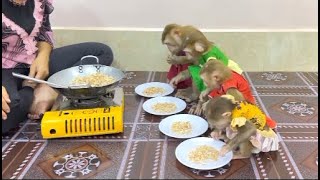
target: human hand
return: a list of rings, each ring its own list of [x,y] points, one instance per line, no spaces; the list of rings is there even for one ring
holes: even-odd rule
[[[32,77],[39,79],[43,79],[42,80],[48,77],[49,73],[49,57],[47,56],[41,55],[39,54],[30,67],[30,69],[29,76]]]
[[[10,111],[10,108],[8,104],[9,103],[11,102],[9,96],[9,94],[7,92],[5,87],[3,85],[2,87],[2,119],[5,120],[7,119],[7,113],[11,112]]]

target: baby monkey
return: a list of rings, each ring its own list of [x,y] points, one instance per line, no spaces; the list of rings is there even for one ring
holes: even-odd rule
[[[223,156],[230,151],[234,151],[234,159],[249,158],[253,152],[254,153],[274,151],[278,150],[279,142],[278,138],[274,131],[267,125],[265,115],[257,106],[245,101],[236,101],[232,95],[224,95],[212,98],[207,102],[205,115],[212,130],[211,136],[215,139],[224,139],[227,144],[221,148],[220,155]]]
[[[162,38],[161,39],[162,43],[166,45],[169,51],[169,54],[167,58],[167,62],[172,65],[171,66],[167,74],[167,78],[169,82],[179,74],[184,71],[187,70],[189,65],[190,65],[191,61],[186,58],[186,55],[184,51],[182,51],[182,47],[180,39],[175,35],[177,30],[183,27],[177,24],[168,24],[164,29],[162,34]],[[176,86],[177,92],[174,96],[179,97],[181,98],[185,97],[191,92],[192,82],[191,78],[186,78],[173,86]],[[186,99],[187,102],[191,101],[188,99]]]
[[[234,71],[233,71],[228,67],[224,65],[220,60],[213,59],[204,64],[199,73],[204,85],[206,86],[206,90],[202,91],[199,97],[199,101],[197,105],[194,109],[194,114],[200,115],[204,111],[203,106],[205,106],[205,102],[207,102],[208,98],[228,94],[234,96],[237,101],[241,101],[245,100],[254,104],[255,100],[251,92],[250,86],[246,79],[241,75]]]

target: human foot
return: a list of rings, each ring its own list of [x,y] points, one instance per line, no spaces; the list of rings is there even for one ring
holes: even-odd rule
[[[58,93],[53,89],[49,86],[45,84],[40,84],[35,88],[34,93],[34,97],[32,105],[30,109],[30,113],[28,114],[28,118],[33,119],[40,119],[40,116],[45,113],[45,112],[51,108],[54,102],[58,96]]]
[[[25,80],[22,82],[22,86],[24,87],[28,86],[34,89],[36,88],[37,84],[38,83],[31,82],[33,81]]]

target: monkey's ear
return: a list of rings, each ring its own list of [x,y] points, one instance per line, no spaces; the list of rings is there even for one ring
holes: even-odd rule
[[[195,41],[194,47],[197,52],[203,53],[205,50],[205,45],[201,42],[197,41],[196,43]]]
[[[230,117],[231,116],[231,112],[225,112],[221,115],[224,117]]]

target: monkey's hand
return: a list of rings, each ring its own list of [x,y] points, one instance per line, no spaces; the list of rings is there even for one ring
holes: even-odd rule
[[[204,112],[205,111],[207,106],[209,102],[210,101],[207,101],[203,103],[202,106],[202,111]]]
[[[176,87],[178,83],[187,79],[190,77],[190,73],[189,73],[188,69],[187,69],[183,71],[178,74],[178,75],[171,79],[172,80],[168,83],[175,88],[176,88]]]
[[[211,91],[208,87],[207,89],[201,92],[199,98],[199,100],[203,102],[207,100],[208,100],[208,95]]]
[[[200,93],[199,99],[200,99],[193,113],[193,114],[201,116],[200,115],[205,112],[206,108],[207,105],[209,101],[208,100],[206,97],[207,92],[211,92],[209,91],[204,91]]]
[[[219,153],[220,156],[225,156],[225,154],[227,154],[230,150],[231,152],[231,148],[227,145],[224,145],[221,149]]]
[[[190,114],[194,114],[195,111],[197,107],[197,104],[193,104],[190,108],[188,113]]]
[[[210,134],[211,137],[216,140],[219,140],[222,135],[221,136],[221,131],[218,131],[214,130],[216,131],[212,131]]]
[[[175,56],[169,54],[167,58],[168,65],[169,64],[174,65],[178,64],[178,63],[175,58]]]
[[[182,80],[181,76],[178,75],[176,76],[170,80],[169,84],[173,87],[176,88],[178,83],[182,81]]]
[[[169,54],[167,58],[167,62],[170,64],[174,65],[179,64],[183,64],[181,65],[186,64],[192,63],[192,61],[187,59],[185,56],[178,56]]]
[[[196,107],[194,114],[200,116],[202,113],[202,105],[203,103],[199,101]]]
[[[193,104],[191,108],[190,108],[188,113],[191,114],[197,115],[200,116],[202,112],[202,104],[198,103],[197,104]]]

